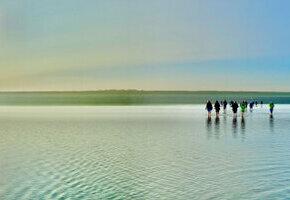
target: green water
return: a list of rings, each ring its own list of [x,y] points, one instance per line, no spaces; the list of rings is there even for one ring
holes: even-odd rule
[[[290,199],[290,169],[290,137],[289,133],[290,125],[289,121],[290,113],[289,105],[277,105],[273,118],[269,118],[269,112],[267,107],[255,107],[253,112],[247,112],[244,121],[240,118],[239,112],[237,120],[233,119],[230,110],[218,120],[213,116],[212,120],[207,120],[207,114],[204,109],[204,105],[189,105],[185,106],[94,106],[71,107],[51,106],[0,107],[0,199],[7,200],[21,200],[40,199],[46,200],[71,199],[75,200],[82,199],[182,199]]]
[[[256,101],[264,101],[264,103],[268,103],[271,101],[282,104],[290,104],[290,93],[268,92],[213,92],[215,91],[199,92],[173,91],[138,91],[102,91],[80,92],[0,92],[0,105],[148,105],[181,104],[202,104],[209,100],[215,101],[216,100],[222,100],[227,99],[228,101],[233,100],[239,101],[242,100],[246,100],[251,101],[252,99]]]

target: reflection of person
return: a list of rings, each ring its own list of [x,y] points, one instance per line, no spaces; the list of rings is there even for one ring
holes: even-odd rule
[[[207,118],[206,121],[207,134],[208,138],[210,138],[212,134],[212,123],[211,118]]]
[[[273,102],[270,102],[269,106],[270,110],[270,115],[272,118],[273,114],[273,111],[275,106]]]
[[[215,125],[219,125],[220,120],[221,119],[217,118],[215,120]]]
[[[240,133],[244,134],[245,132],[245,119],[243,117],[241,120],[241,128],[242,132]]]
[[[274,121],[273,117],[268,118],[270,119],[270,124],[269,122],[271,133],[274,133]]]
[[[235,100],[232,104],[232,108],[234,117],[238,116],[237,115],[237,111],[239,106],[238,105],[236,101]]]
[[[218,101],[216,101],[214,106],[216,111],[216,117],[219,118],[220,104]]]
[[[237,118],[233,118],[233,132],[234,136],[236,136],[237,130]]]
[[[217,116],[215,119],[215,126],[214,130],[216,135],[214,136],[219,137],[220,131],[220,120]]]
[[[208,112],[208,118],[212,117],[211,116],[211,112],[213,108],[212,105],[212,104],[209,100],[208,102],[207,100],[206,109]]]

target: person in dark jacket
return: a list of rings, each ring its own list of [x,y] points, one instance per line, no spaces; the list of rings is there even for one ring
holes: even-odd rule
[[[206,109],[208,112],[208,118],[211,118],[211,112],[213,108],[212,104],[209,100],[208,102],[207,100]]]
[[[227,105],[228,104],[226,100],[224,100],[223,103],[223,107],[224,113],[226,113]]]
[[[237,113],[238,107],[239,107],[237,102],[235,100],[232,105],[233,115],[235,119],[237,117]]]
[[[250,104],[250,110],[252,113],[254,105],[254,101],[253,100]]]
[[[214,106],[216,111],[216,117],[219,118],[220,104],[218,101],[216,101]]]

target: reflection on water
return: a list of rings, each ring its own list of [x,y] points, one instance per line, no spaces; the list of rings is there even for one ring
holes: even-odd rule
[[[207,136],[209,139],[212,135],[212,130],[213,132],[212,127],[212,122],[211,118],[207,118],[206,120],[206,124]]]
[[[215,118],[215,130],[214,128],[215,132],[215,137],[218,138],[219,138],[220,134],[220,119],[219,118]]]
[[[232,131],[233,137],[235,137],[236,139],[237,135],[237,119],[235,116],[233,119],[232,127]]]
[[[289,125],[290,112],[289,105],[282,106],[278,105],[274,118],[269,118],[266,109],[256,108],[253,113],[248,113],[245,119],[233,118],[230,114],[226,117],[206,119],[207,114],[204,110],[204,106],[144,106],[128,107],[124,106],[102,107],[0,107],[0,200],[29,199],[136,199],[251,199],[289,199],[290,155],[290,142]],[[269,134],[275,132],[280,134]]]
[[[245,120],[243,117],[241,120],[241,133],[244,134],[245,134],[246,129],[246,125]]]
[[[223,123],[223,132],[226,133],[227,131],[226,127],[227,129],[227,117],[225,114],[223,117],[223,121],[222,119]]]
[[[245,138],[246,128],[246,123],[244,118],[242,118],[241,121],[241,133],[242,139],[244,142]]]
[[[211,118],[207,118],[206,121],[206,127],[207,137],[210,138],[212,137],[214,131],[214,134],[215,138],[219,138],[220,134],[220,120],[219,118],[215,118],[213,123]],[[213,126],[214,123],[214,127]]]
[[[270,116],[269,121],[269,126],[271,133],[275,133],[274,130],[274,117],[272,116]]]

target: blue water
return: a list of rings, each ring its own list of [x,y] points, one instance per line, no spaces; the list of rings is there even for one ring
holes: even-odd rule
[[[73,107],[0,107],[0,199],[10,200],[19,199],[286,199],[290,198],[290,105],[277,105],[273,118],[269,118],[268,107],[255,107],[253,112],[247,112],[243,122],[240,116],[235,121],[230,111],[221,115],[220,119],[216,120],[214,114],[211,120],[207,120],[207,114],[204,109],[204,105],[192,106],[135,106]]]

